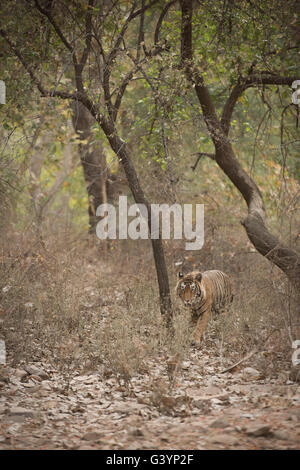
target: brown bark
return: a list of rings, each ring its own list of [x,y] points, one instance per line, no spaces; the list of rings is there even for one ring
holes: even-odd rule
[[[151,229],[151,214],[150,205],[146,198],[142,189],[136,172],[129,153],[127,150],[125,142],[119,137],[113,121],[114,112],[111,101],[108,107],[110,118],[106,119],[103,115],[99,113],[93,104],[85,94],[79,94],[78,99],[83,106],[90,112],[104,132],[112,148],[118,157],[123,168],[128,182],[129,187],[136,203],[144,204],[147,208],[148,212],[148,220],[149,232]],[[151,239],[155,265],[159,289],[160,305],[161,314],[165,317],[167,326],[171,325],[172,309],[168,274],[162,242],[161,236],[157,239]]]
[[[230,142],[227,136],[229,131],[231,114],[237,99],[245,89],[256,84],[263,83],[290,84],[294,78],[280,77],[258,77],[254,75],[248,78],[243,85],[239,84],[234,88],[224,108],[221,123],[218,117],[208,89],[200,73],[194,66],[192,46],[192,3],[188,0],[180,0],[182,14],[181,37],[181,57],[186,76],[194,87],[201,107],[204,119],[215,147],[215,160],[219,166],[241,193],[248,206],[248,215],[242,223],[246,230],[248,237],[258,252],[267,258],[284,272],[292,283],[298,290],[300,286],[300,253],[286,246],[276,237],[270,233],[266,225],[266,214],[262,194],[254,181],[244,170],[236,157]]]
[[[72,104],[73,113],[72,118],[74,128],[82,143],[79,143],[79,152],[85,180],[89,204],[88,211],[90,232],[94,233],[97,222],[99,219],[96,215],[96,210],[99,205],[107,202],[107,194],[106,189],[107,173],[106,158],[103,149],[103,143],[99,140],[95,141],[91,128],[95,120],[86,107],[81,102],[75,101]]]
[[[149,232],[151,232],[151,214],[150,205],[145,196],[139,182],[137,174],[133,165],[129,154],[127,150],[125,142],[119,138],[113,125],[107,121],[102,121],[102,128],[106,135],[111,147],[119,158],[124,170],[128,183],[130,189],[137,204],[144,204],[148,211],[148,220]],[[170,326],[172,314],[172,307],[170,293],[168,274],[162,242],[161,236],[157,239],[151,239],[152,246],[156,270],[159,289],[160,303],[160,309],[163,316],[165,317],[167,326]]]

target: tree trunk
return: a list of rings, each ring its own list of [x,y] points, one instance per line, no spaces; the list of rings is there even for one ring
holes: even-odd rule
[[[89,208],[88,206],[89,222],[89,229],[90,233],[95,233],[96,225],[99,219],[96,215],[96,211],[98,206],[107,202],[107,193],[106,189],[107,175],[107,171],[106,158],[103,151],[103,146],[100,140],[95,141],[91,128],[95,120],[86,107],[80,101],[74,101],[72,105],[73,114],[72,119],[74,128],[82,143],[79,143],[79,152],[83,170],[88,196]]]
[[[284,245],[277,237],[270,233],[266,225],[265,209],[261,192],[252,179],[242,168],[235,156],[231,145],[227,140],[226,144],[215,144],[216,150],[216,161],[221,168],[239,190],[246,202],[248,207],[248,214],[241,224],[245,227],[248,237],[258,252],[264,256],[280,268],[287,276],[293,285],[300,290],[300,253],[293,249]]]
[[[134,167],[129,154],[127,150],[125,142],[118,137],[115,127],[106,121],[101,121],[100,124],[107,137],[111,147],[119,158],[124,170],[128,183],[130,189],[137,204],[143,204],[146,206],[148,213],[148,219],[149,233],[151,233],[151,211],[149,202],[147,200],[141,187]],[[151,239],[152,246],[159,288],[160,302],[160,309],[163,316],[165,317],[167,326],[169,327],[171,323],[172,313],[172,307],[170,293],[168,274],[162,242],[161,232],[158,239]]]
[[[115,127],[111,120],[106,120],[103,115],[97,112],[96,108],[84,94],[80,96],[82,106],[86,107],[99,124],[106,136],[112,149],[118,157],[123,167],[128,183],[130,189],[137,204],[144,204],[148,211],[148,220],[149,232],[151,229],[151,214],[150,205],[147,200],[140,185],[137,175],[124,141],[119,137]],[[163,249],[161,233],[158,239],[151,239],[159,288],[160,302],[160,310],[166,321],[168,328],[171,324],[172,312],[172,307],[170,293],[168,273]]]
[[[50,205],[66,179],[72,172],[75,166],[72,150],[72,145],[68,142],[71,134],[72,126],[71,120],[67,122],[67,142],[64,148],[63,157],[60,164],[60,168],[56,175],[55,179],[51,186],[42,190],[40,178],[42,169],[46,155],[45,149],[42,147],[51,141],[52,136],[49,134],[43,134],[40,139],[38,150],[31,153],[28,167],[30,178],[30,184],[29,189],[36,218],[36,226],[39,233],[43,221],[45,217],[45,211]]]
[[[267,230],[265,209],[262,194],[253,179],[244,170],[236,157],[230,142],[227,136],[229,128],[224,128],[219,120],[208,89],[204,82],[203,78],[194,64],[192,45],[192,3],[188,0],[180,0],[182,12],[181,39],[181,53],[182,65],[188,80],[192,83],[197,95],[208,130],[215,147],[215,160],[219,166],[241,193],[248,206],[248,215],[242,223],[246,230],[248,237],[258,252],[267,258],[281,269],[287,276],[296,289],[300,290],[300,253],[284,245],[273,235]]]

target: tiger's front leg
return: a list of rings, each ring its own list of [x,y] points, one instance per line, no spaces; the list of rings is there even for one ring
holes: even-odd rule
[[[208,308],[200,317],[197,322],[196,327],[194,331],[194,342],[199,345],[204,334],[211,316],[211,308]]]

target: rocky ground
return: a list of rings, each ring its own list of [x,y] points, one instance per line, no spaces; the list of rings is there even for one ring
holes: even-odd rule
[[[189,360],[181,364],[180,380],[174,379],[172,394],[167,386],[169,377],[165,377],[162,368],[163,357],[151,364],[151,384],[146,375],[135,376],[126,387],[113,377],[104,380],[100,374],[94,372],[74,375],[68,384],[60,374],[41,363],[28,364],[18,369],[7,367],[1,369],[0,426],[0,449],[300,449],[300,386],[290,382],[260,379],[258,371],[250,367],[245,367],[236,372],[223,373],[217,365],[207,366],[203,376],[203,364],[212,364],[212,353],[194,350]]]
[[[71,368],[68,373],[50,365],[51,361],[37,359],[30,361],[20,361],[13,366],[12,355],[8,350],[8,364],[0,366],[0,449],[105,449],[109,450],[146,449],[300,449],[300,384],[290,379],[289,372],[283,369],[276,374],[260,371],[256,361],[260,351],[230,370],[225,370],[238,361],[235,353],[222,358],[213,340],[206,340],[201,348],[191,347],[183,361],[170,357],[164,348],[144,358],[143,370],[134,373],[126,380],[102,367],[86,367]],[[111,293],[106,288],[106,299],[103,293],[101,302],[93,300],[98,294],[93,280],[98,278],[99,269],[95,266],[95,272],[90,267],[90,279],[85,278],[85,308],[93,311],[91,318],[97,317],[97,323],[89,326],[83,336],[87,337],[100,325],[110,320],[118,308],[121,316],[125,314],[125,303],[121,292],[114,300]],[[95,305],[101,305],[96,312]],[[120,286],[119,271],[117,281]],[[112,281],[111,288],[116,292]],[[83,282],[80,276],[78,282]]]

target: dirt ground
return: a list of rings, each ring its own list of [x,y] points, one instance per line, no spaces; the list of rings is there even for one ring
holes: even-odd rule
[[[246,382],[241,373],[224,375],[213,371],[213,367],[203,376],[198,373],[199,362],[211,360],[212,354],[197,352],[192,353],[190,361],[182,365],[185,369],[180,385],[175,384],[176,390],[172,396],[162,395],[155,402],[155,387],[151,392],[147,377],[141,375],[131,380],[130,388],[120,385],[115,378],[104,380],[96,373],[74,375],[67,390],[64,382],[55,371],[47,369],[44,364],[36,364],[19,369],[6,368],[1,374],[2,386],[0,404],[1,426],[0,449],[299,449],[300,439],[300,402],[299,385],[268,383],[253,379]],[[161,381],[159,367],[153,363],[151,367]],[[26,369],[34,373],[25,375]]]
[[[163,347],[150,356],[145,356],[141,367],[129,376],[112,373],[105,363],[96,365],[87,362],[63,372],[44,356],[30,360],[19,360],[17,365],[13,360],[13,354],[8,350],[7,364],[0,367],[0,449],[106,449],[110,450],[159,449],[300,449],[300,384],[289,379],[289,371],[281,370],[277,375],[260,372],[256,361],[261,352],[255,354],[230,371],[224,371],[241,357],[227,352],[220,356],[220,347],[216,345],[215,331],[212,327],[201,347],[192,346],[182,360],[172,357]],[[100,289],[96,281],[100,264],[86,269],[84,277],[84,308],[89,311],[89,317],[101,325],[109,320],[116,310],[122,311],[126,303],[122,286],[117,292],[114,287],[116,267],[111,272],[110,288]],[[120,352],[117,343],[112,354],[118,356]],[[140,344],[141,352],[145,345]]]

